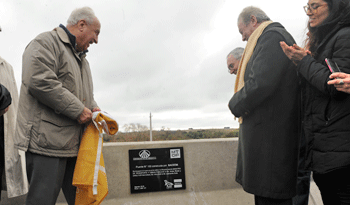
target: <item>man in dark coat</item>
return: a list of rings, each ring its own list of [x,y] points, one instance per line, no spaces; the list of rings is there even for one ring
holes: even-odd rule
[[[290,45],[296,42],[280,23],[273,23],[261,9],[254,7],[246,7],[238,17],[238,25],[239,31],[242,35],[242,40],[248,42],[242,58],[236,81],[235,93],[229,103],[229,108],[234,115],[240,118],[240,126],[238,156],[236,176],[236,181],[242,185],[244,190],[255,195],[255,204],[292,204],[292,197],[296,195],[298,152],[300,124],[299,119],[299,80],[293,63],[284,54],[278,42],[283,41]]]

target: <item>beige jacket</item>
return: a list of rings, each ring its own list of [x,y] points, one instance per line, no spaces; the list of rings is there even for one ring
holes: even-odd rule
[[[0,83],[8,89],[11,94],[12,99],[12,103],[7,113],[4,114],[4,127],[5,161],[5,170],[6,186],[8,197],[15,197],[21,195],[26,194],[28,190],[24,164],[24,154],[22,160],[19,154],[19,150],[14,147],[14,140],[15,131],[16,115],[18,103],[18,93],[16,83],[12,66],[0,57]]]
[[[43,33],[39,35],[33,40],[27,46],[23,55],[22,68],[22,82],[20,94],[15,141],[15,145],[22,150],[44,155],[58,157],[72,157],[77,156],[83,125],[78,124],[77,119],[85,107],[92,109],[97,106],[93,96],[93,87],[91,73],[88,62],[85,58],[85,54],[81,56],[75,51],[70,42],[66,33],[62,28],[58,27],[52,31]]]

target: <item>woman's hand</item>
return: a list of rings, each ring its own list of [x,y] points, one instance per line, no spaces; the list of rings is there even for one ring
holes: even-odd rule
[[[334,85],[338,91],[340,91],[345,92],[350,94],[350,74],[339,72],[335,72],[337,73],[332,73],[329,78],[333,80],[328,81],[328,85]]]
[[[280,45],[283,51],[290,60],[296,65],[307,55],[312,53],[311,52],[302,48],[295,44],[292,45],[294,46],[288,46],[283,40],[282,42],[281,40]]]

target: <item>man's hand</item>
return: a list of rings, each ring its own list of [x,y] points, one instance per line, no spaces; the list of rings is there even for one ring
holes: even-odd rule
[[[94,108],[93,107],[92,112],[94,112],[100,111],[102,110],[98,107]]]
[[[80,124],[84,124],[92,120],[92,114],[91,110],[86,107],[85,107],[83,111],[77,119],[77,120],[79,123]]]
[[[0,110],[0,116],[1,116],[6,113],[9,109],[10,106],[9,106],[3,110]]]

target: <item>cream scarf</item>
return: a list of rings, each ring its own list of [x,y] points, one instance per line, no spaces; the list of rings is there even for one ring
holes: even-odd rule
[[[255,48],[257,42],[262,33],[267,26],[273,22],[271,21],[266,21],[262,23],[261,23],[258,28],[256,28],[254,32],[250,36],[240,61],[238,71],[236,78],[234,91],[235,93],[242,89],[244,86],[244,77],[247,64],[249,61],[252,55]],[[242,125],[243,119],[244,118],[240,117],[238,121]]]

